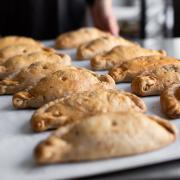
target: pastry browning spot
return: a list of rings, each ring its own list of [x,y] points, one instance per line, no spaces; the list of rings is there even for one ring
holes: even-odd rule
[[[62,77],[62,81],[65,81],[69,78],[66,77]]]
[[[76,136],[79,136],[80,132],[79,134],[79,131],[76,130],[75,133]]]
[[[113,121],[112,122],[112,126],[117,126],[117,121],[115,120]]]
[[[47,70],[45,69],[48,69],[48,66],[46,65],[44,65],[43,68],[43,69]]]

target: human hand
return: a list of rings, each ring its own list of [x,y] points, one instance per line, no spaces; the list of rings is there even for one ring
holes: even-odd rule
[[[105,31],[107,31],[116,36],[118,36],[120,28],[119,28],[116,17],[114,15],[112,9],[112,0],[95,0],[95,1],[92,7],[91,6],[91,11],[92,17],[95,27],[96,27]]]

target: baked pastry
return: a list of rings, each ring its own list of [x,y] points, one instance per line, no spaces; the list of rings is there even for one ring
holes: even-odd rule
[[[26,67],[35,62],[42,61],[47,62],[54,61],[52,62],[57,62],[68,61],[69,64],[70,58],[68,55],[62,54],[55,54],[55,53],[48,50],[45,51],[43,51],[30,54],[26,55],[19,55],[11,58],[7,60],[4,64],[0,66],[0,78],[1,80],[8,76],[9,75],[14,73],[25,67]]]
[[[98,38],[101,37],[109,35],[109,33],[107,33],[96,28],[88,27],[90,28],[81,28],[77,30],[68,32],[58,36],[56,39],[56,48],[75,48],[84,43]]]
[[[161,67],[165,65],[173,65],[179,64],[180,66],[180,61],[176,59],[171,57],[155,56],[145,56],[141,57],[138,57],[130,61],[125,62],[121,65],[117,67],[113,68],[109,71],[109,75],[116,81],[114,82],[130,82],[137,76],[144,72],[144,71],[153,70],[153,69]]]
[[[179,118],[180,116],[180,83],[176,83],[178,84],[174,84],[169,87],[165,90],[163,91],[160,97],[161,108],[164,113],[170,118]]]
[[[139,76],[138,76],[133,80],[131,86],[133,94],[134,93],[140,96],[158,95],[166,88],[171,85],[175,83],[180,83],[180,65],[164,65],[166,66],[159,67],[151,71],[144,72],[144,73]]]
[[[6,37],[1,37],[0,40],[0,49],[3,48],[4,48],[11,45],[17,45],[21,44],[21,45],[23,44],[35,46],[42,46],[40,47],[45,46],[41,43],[40,42],[28,37],[18,36],[4,36]]]
[[[30,66],[23,69],[18,72],[13,74],[1,81],[0,82],[0,94],[13,94],[19,91],[25,90],[26,89],[30,86],[32,86],[36,84],[39,80],[46,76],[63,68],[64,70],[65,66],[66,65],[70,65],[70,61],[64,61],[63,58],[61,62],[60,60],[50,62],[50,61],[47,62],[43,61],[37,62],[30,65]]]
[[[155,116],[149,116],[139,112],[133,111],[125,111],[125,112],[101,114],[89,118],[76,124],[66,126],[58,129],[55,133],[51,135],[46,139],[38,144],[35,149],[34,154],[35,159],[38,164],[46,164],[88,160],[94,160],[101,159],[124,156],[133,155],[147,152],[162,148],[172,143],[176,139],[177,135],[177,130],[175,126],[168,121]]]
[[[33,115],[31,121],[31,125],[33,130],[38,132],[43,131],[50,129],[55,129],[61,126],[67,125],[68,124],[77,122],[86,118],[93,115],[109,112],[127,111],[132,109],[141,112],[146,112],[146,107],[143,100],[132,94],[127,92],[116,90],[106,90],[98,89],[100,90],[78,93],[59,99],[57,99],[46,104],[36,111]]]
[[[97,39],[91,41],[83,44],[78,47],[77,52],[77,59],[81,60],[86,59],[90,59],[94,57],[95,55],[106,52],[110,50],[116,46],[120,45],[125,46],[133,46],[138,45],[125,39],[121,37],[116,37],[109,35],[110,36],[101,37]]]
[[[163,50],[152,50],[143,48],[139,46],[116,46],[116,47],[109,51],[105,53],[98,55],[94,56],[91,60],[91,64],[92,68],[96,70],[100,70],[109,69],[114,67],[119,66],[124,62],[132,59],[138,57],[143,56],[147,56],[158,55],[165,56],[166,54],[167,53]]]
[[[42,47],[38,46],[34,46],[23,44],[24,45],[20,44],[22,45],[14,45],[8,46],[4,48],[0,49],[0,65],[1,65],[10,58],[17,55],[24,55],[29,54],[34,52],[38,52],[43,50]]]
[[[54,73],[47,76],[39,81],[37,84],[27,91],[22,91],[15,94],[14,93],[13,99],[13,103],[14,107],[19,108],[37,108],[50,101],[75,93],[86,91],[99,89],[100,88],[111,89],[115,88],[115,83],[113,79],[108,75],[99,75],[93,72],[83,68],[70,67],[68,68],[62,69]]]

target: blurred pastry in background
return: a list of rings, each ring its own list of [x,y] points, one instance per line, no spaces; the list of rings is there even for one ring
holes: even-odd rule
[[[102,31],[96,28],[91,27],[87,28],[89,27],[85,28],[81,28],[77,30],[68,32],[60,35],[56,38],[56,48],[76,48],[80,45],[87,42],[104,36],[108,36],[109,34],[109,33]]]
[[[77,48],[77,55],[76,55],[78,60],[89,59],[93,58],[95,55],[100,54],[106,52],[110,50],[116,46],[120,45],[125,46],[132,46],[139,45],[135,43],[121,37],[117,37],[110,35],[108,36],[99,38],[83,44],[81,45]]]
[[[9,59],[3,64],[0,67],[0,78],[1,80],[5,78],[11,74],[15,73],[20,70],[24,68],[29,66],[31,64],[39,61],[50,62],[57,61],[55,62],[62,61],[70,61],[70,57],[68,55],[62,54],[57,54],[53,51],[51,49],[47,49],[47,48],[42,51],[25,55],[18,55],[13,57]]]
[[[8,59],[17,55],[25,55],[36,52],[43,51],[44,48],[40,47],[42,46],[37,46],[26,44],[20,44],[18,45],[11,45],[4,48],[0,49],[0,65],[1,65],[7,61]]]
[[[1,37],[0,40],[0,49],[4,48],[11,45],[25,45],[38,46],[42,47],[44,45],[38,41],[35,40],[29,37],[17,36],[4,36],[6,37]]]
[[[110,69],[114,67],[119,66],[124,62],[131,60],[134,58],[138,57],[145,56],[159,55],[166,56],[166,52],[163,50],[156,50],[146,49],[139,46],[116,46],[111,50],[107,52],[103,53],[99,55],[94,56],[91,60],[91,67],[95,70],[101,70]]]

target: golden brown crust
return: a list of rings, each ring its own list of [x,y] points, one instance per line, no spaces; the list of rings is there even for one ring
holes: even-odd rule
[[[136,77],[132,82],[131,86],[132,92],[136,94],[137,95],[141,96],[160,95],[161,92],[166,88],[171,85],[175,83],[179,83],[180,81],[180,65],[166,65],[155,69],[154,70],[145,72],[141,75]]]
[[[83,68],[69,67],[70,68],[62,69],[42,79],[34,86],[26,92],[21,91],[23,92],[16,93],[13,97],[13,103],[16,108],[36,108],[50,101],[54,100],[58,98],[61,98],[70,94],[91,90],[99,89],[103,88],[108,89],[112,89],[115,87],[115,83],[113,79],[108,75],[99,75],[93,72]],[[24,92],[27,96],[27,94],[33,98],[26,100],[26,98],[24,98]],[[20,103],[19,104],[21,97],[22,95],[22,102]],[[18,99],[18,103],[16,103],[16,99]],[[28,101],[26,102],[23,101]],[[25,103],[26,105],[23,104]]]
[[[122,91],[116,90],[103,90],[99,89],[99,90],[74,94],[70,96],[52,101],[46,104],[36,111],[33,115],[31,121],[31,125],[33,130],[39,132],[44,131],[50,129],[55,129],[61,126],[77,122],[86,118],[90,116],[102,113],[111,112],[118,112],[127,110],[132,109],[141,112],[146,112],[146,107],[144,103],[141,99],[134,95],[130,93]]]
[[[160,97],[161,108],[163,112],[168,116],[166,117],[172,118],[172,119],[180,117],[180,83],[176,84],[174,84],[163,91]]]
[[[22,45],[11,45],[4,48],[0,49],[0,65],[4,64],[8,59],[17,55],[24,55],[36,52],[42,51],[43,49],[43,48],[39,46],[35,46],[23,44],[24,45],[20,44]]]
[[[56,38],[56,45],[55,43],[56,48],[75,48],[84,43],[95,39],[101,37],[109,35],[109,33],[107,33],[96,28],[80,28],[80,29],[73,31],[68,32],[61,35]]]
[[[19,44],[23,45],[21,44],[27,45],[38,46],[43,47],[44,45],[37,41],[33,39],[28,37],[18,36],[6,36],[1,38],[0,39],[0,49],[4,48],[11,45],[21,45]]]
[[[26,67],[27,67],[33,63],[40,61],[42,62],[42,61],[46,62],[50,61],[55,62],[61,62],[63,61],[68,63],[69,65],[70,61],[71,61],[69,56],[67,55],[62,54],[58,54],[54,53],[55,52],[48,49],[43,50],[45,51],[41,51],[39,52],[33,53],[26,55],[19,55],[11,58],[7,60],[4,64],[0,66],[0,79],[3,79],[9,75],[14,73]]]
[[[34,63],[30,65],[30,66],[23,69],[17,73],[11,75],[4,79],[5,80],[0,81],[0,94],[13,94],[20,91],[27,89],[30,85],[31,86],[35,85],[38,81],[46,76],[63,68],[67,68],[64,66],[69,65],[70,65],[70,61],[66,61],[62,60],[63,61],[53,62],[44,62],[46,61],[38,62]]]
[[[91,59],[91,67],[96,70],[99,70],[110,69],[114,67],[119,66],[124,62],[131,60],[134,58],[144,56],[149,56],[156,55],[165,56],[166,54],[167,53],[163,50],[152,50],[143,48],[139,46],[117,46],[110,51],[99,55],[97,55]]]
[[[91,160],[131,155],[143,153],[159,149],[170,144],[175,140],[177,135],[177,131],[174,125],[167,121],[157,117],[152,116],[148,116],[144,114],[134,111],[128,111],[124,112],[103,114],[91,117],[85,120],[73,125],[63,127],[58,130],[48,138],[37,145],[34,152],[34,155],[37,163],[42,164],[48,164],[53,163],[74,161]]]
[[[173,65],[180,64],[180,61],[176,59],[171,57],[155,56],[143,56],[145,57],[140,57],[133,59],[130,61],[125,62],[121,65],[117,67],[113,68],[109,71],[109,75],[116,81],[114,82],[131,82],[135,77],[139,75],[145,71],[153,70],[153,69],[161,67],[165,65]]]
[[[83,44],[78,47],[77,51],[76,56],[78,60],[89,59],[93,58],[95,55],[103,53],[109,51],[116,46],[120,45],[125,46],[136,46],[139,44],[136,44],[125,39],[121,37],[116,37],[109,35],[110,36],[101,37],[97,39],[91,41]]]

